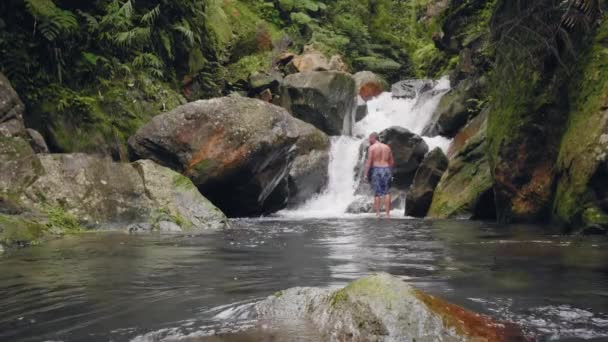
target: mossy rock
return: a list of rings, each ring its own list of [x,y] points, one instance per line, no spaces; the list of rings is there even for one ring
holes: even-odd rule
[[[384,58],[372,56],[366,56],[364,57],[358,57],[353,60],[353,65],[356,70],[368,70],[381,75],[390,81],[397,81],[400,77],[400,71],[403,65],[389,58]]]
[[[493,209],[493,198],[484,198],[492,194],[493,181],[486,153],[485,125],[474,137],[470,138],[462,148],[449,162],[448,169],[443,175],[434,193],[428,216],[434,218],[491,218],[495,213]]]
[[[608,154],[608,117],[605,110],[608,105],[608,47],[605,42],[608,38],[608,20],[604,20],[597,33],[591,47],[580,63],[580,68],[577,72],[578,77],[572,84],[571,90],[572,96],[570,101],[573,105],[573,109],[570,113],[565,133],[562,139],[557,164],[559,178],[557,184],[556,194],[553,205],[553,216],[555,220],[562,223],[572,229],[576,229],[580,224],[586,224],[591,214],[584,208],[597,206],[596,202],[604,199],[603,190],[606,178],[605,166]]]

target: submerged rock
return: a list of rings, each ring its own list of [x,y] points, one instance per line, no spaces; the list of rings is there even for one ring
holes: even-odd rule
[[[428,151],[428,146],[424,140],[419,136],[402,127],[393,126],[379,133],[380,141],[390,146],[392,150],[395,161],[395,166],[393,170],[393,178],[394,176],[393,186],[399,189],[405,190],[411,183],[418,167]]]
[[[295,206],[304,202],[322,191],[326,186],[328,179],[328,172],[330,141],[328,136],[313,126],[300,120],[298,123],[299,138],[296,144],[296,156],[290,169],[289,174],[289,195],[288,206]]]
[[[311,322],[326,341],[469,341],[506,342],[527,341],[521,330],[514,324],[496,321],[489,317],[474,313],[413,288],[399,279],[387,274],[380,274],[356,280],[341,290],[311,288],[294,288],[280,292],[264,300],[256,305],[256,311],[260,319],[277,322],[302,320]]]
[[[351,75],[341,72],[329,71],[327,72],[306,72],[289,75],[285,78],[281,92],[281,105],[285,108],[294,116],[313,125],[329,135],[351,134],[352,116],[356,103],[356,95],[355,82]]]
[[[285,206],[288,193],[275,191],[280,184],[286,184],[289,170],[295,151],[295,145],[299,136],[297,121],[282,108],[259,100],[235,96],[192,102],[155,117],[128,140],[132,157],[150,159],[181,172],[192,180],[201,192],[229,216],[254,216],[278,210]]]
[[[436,148],[428,153],[417,170],[411,188],[407,191],[406,204],[406,208],[405,212],[406,216],[420,217],[424,217],[427,213],[432,201],[435,189],[445,171],[448,167],[448,159],[440,148]]]

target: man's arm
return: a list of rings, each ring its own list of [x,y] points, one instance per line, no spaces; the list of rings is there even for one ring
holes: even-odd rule
[[[369,146],[368,148],[367,155],[367,159],[365,165],[365,169],[364,178],[369,181],[369,171],[372,165],[372,152],[373,154],[372,146]]]
[[[393,157],[392,148],[391,150],[389,146],[389,158],[388,163],[391,169],[391,172],[394,167],[394,161]]]

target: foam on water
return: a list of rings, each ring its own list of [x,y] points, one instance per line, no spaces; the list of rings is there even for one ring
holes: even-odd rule
[[[368,114],[365,118],[355,124],[353,131],[355,137],[343,136],[332,138],[329,167],[329,178],[326,190],[296,209],[281,211],[279,215],[292,218],[319,218],[352,216],[345,213],[349,205],[357,199],[356,191],[360,181],[356,172],[357,165],[362,162],[359,155],[359,149],[364,138],[373,132],[378,132],[393,126],[400,126],[420,135],[425,127],[432,118],[433,113],[442,97],[449,89],[449,81],[446,77],[436,82],[433,89],[420,94],[411,99],[401,98],[393,98],[391,92],[386,92],[367,102]],[[426,137],[422,136],[429,147],[429,151],[437,147],[446,152],[452,140],[442,137]],[[394,214],[401,215],[401,211]]]

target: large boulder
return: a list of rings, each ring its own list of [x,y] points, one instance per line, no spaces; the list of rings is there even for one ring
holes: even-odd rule
[[[19,197],[22,192],[35,181],[43,172],[42,166],[39,159],[27,141],[20,137],[5,136],[0,134],[0,173],[0,213],[19,213],[24,210]]]
[[[238,96],[230,96],[208,100],[192,102],[155,117],[128,140],[132,158],[150,159],[184,174],[192,180],[202,193],[229,216],[254,216],[277,210],[286,205],[287,195],[283,190],[280,196],[275,191],[278,185],[286,183],[290,165],[294,156],[294,146],[298,138],[298,130],[297,121],[282,108],[262,101]]]
[[[527,340],[520,328],[511,323],[497,321],[487,316],[477,314],[411,287],[398,278],[387,274],[379,274],[357,280],[342,289],[295,288],[279,292],[256,304],[255,308],[258,318],[273,325],[288,322],[307,322],[327,341],[472,341],[514,342]]]
[[[471,137],[461,149],[450,160],[448,168],[442,177],[434,192],[432,203],[427,216],[435,218],[457,218],[490,219],[495,217],[496,212],[493,189],[493,181],[488,160],[487,151],[486,131],[487,123],[484,123],[483,127],[475,136]]]
[[[370,71],[361,71],[354,74],[353,77],[356,83],[357,93],[365,102],[375,97],[388,90],[388,83],[380,76]]]
[[[50,208],[60,208],[75,217],[85,226],[117,226],[122,227],[128,224],[155,221],[150,223],[157,224],[163,221],[171,221],[185,231],[192,231],[222,228],[226,226],[226,218],[221,212],[199,193],[190,180],[176,172],[148,160],[141,160],[132,164],[112,162],[110,159],[83,154],[47,154],[38,156],[42,167],[42,172],[18,197],[25,207],[44,213]]]
[[[7,136],[17,135],[23,133],[25,129],[23,121],[23,118],[25,107],[15,90],[12,87],[8,79],[0,72],[0,134]]]
[[[356,95],[355,82],[352,76],[348,74],[334,71],[318,72],[313,71],[293,74],[286,77],[282,86],[281,97],[281,105],[296,117],[313,125],[329,135],[351,134],[353,110],[356,104]]]
[[[394,126],[382,131],[379,135],[380,141],[390,146],[392,150],[395,162],[393,173],[394,180],[392,185],[398,189],[406,190],[411,183],[417,169],[428,151],[428,146],[424,140],[416,134],[411,132],[405,128]]]
[[[407,193],[405,215],[415,217],[424,217],[427,213],[432,201],[435,189],[445,171],[448,167],[448,159],[440,148],[436,148],[428,153],[416,172],[412,185]]]
[[[572,102],[573,106],[561,143],[556,168],[558,177],[555,197],[552,207],[553,219],[570,230],[582,228],[586,232],[608,232],[608,67],[608,48],[606,41],[608,34],[608,21],[604,20],[601,26],[585,61],[577,78],[571,85]]]
[[[300,121],[297,124],[299,133],[299,137],[296,143],[296,156],[289,172],[289,196],[288,205],[295,206],[304,202],[320,192],[325,188],[328,178],[328,172],[330,141],[328,136],[318,129],[307,123]]]

